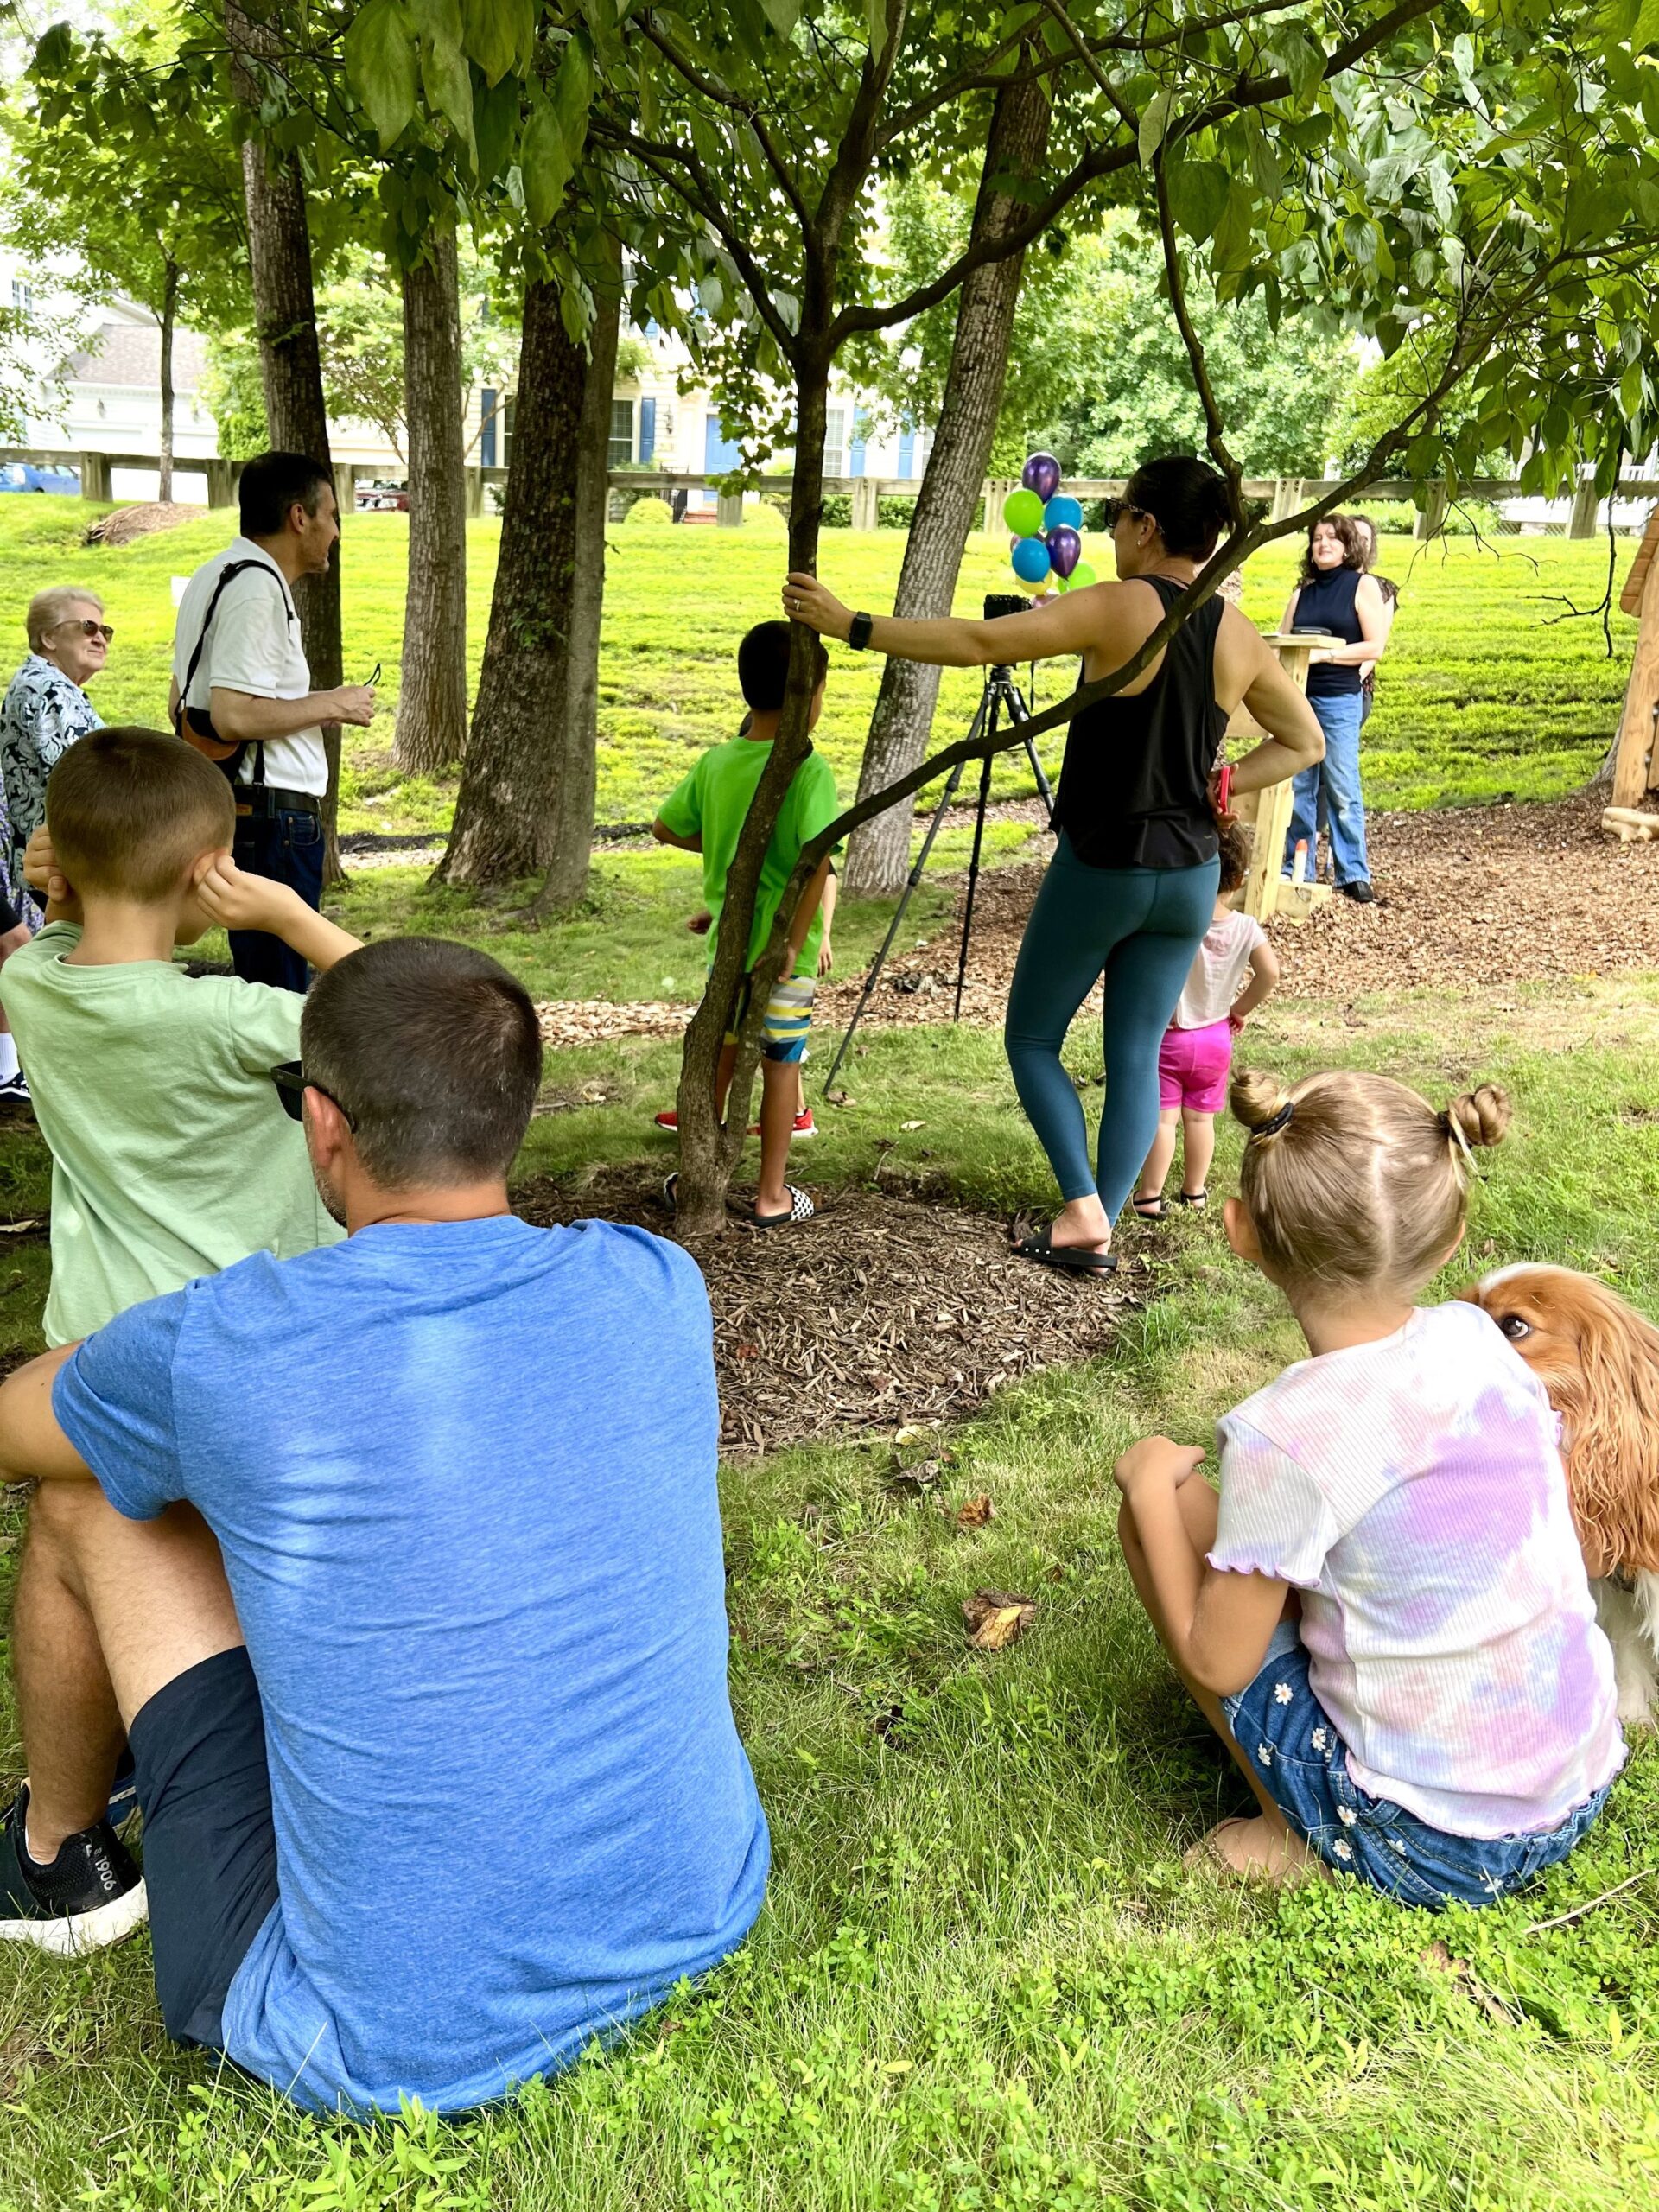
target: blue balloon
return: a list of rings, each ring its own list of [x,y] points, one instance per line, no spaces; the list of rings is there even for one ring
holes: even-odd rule
[[[1080,502],[1071,495],[1057,494],[1046,502],[1043,526],[1046,532],[1061,527],[1080,530],[1083,523],[1083,509]]]
[[[1014,573],[1021,581],[1033,585],[1041,582],[1048,573],[1051,564],[1049,548],[1042,537],[1033,536],[1022,538],[1013,548],[1011,558]]]

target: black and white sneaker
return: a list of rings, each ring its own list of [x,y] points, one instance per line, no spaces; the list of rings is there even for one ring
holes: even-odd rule
[[[21,1068],[0,1081],[0,1106],[9,1103],[29,1105],[31,1102],[31,1096],[23,1073]]]
[[[25,1783],[0,1824],[0,1940],[26,1942],[60,1958],[79,1955],[120,1942],[147,1920],[147,1895],[139,1869],[105,1819],[67,1839],[48,1866],[36,1864],[27,1854],[25,1820],[29,1792]]]

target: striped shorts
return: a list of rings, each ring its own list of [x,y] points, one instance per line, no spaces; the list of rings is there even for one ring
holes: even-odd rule
[[[815,979],[806,976],[779,979],[773,986],[767,1003],[761,1036],[762,1058],[779,1063],[798,1063],[805,1058],[816,991]],[[745,976],[735,1015],[736,1029],[741,1027],[751,1002],[752,978]],[[735,1042],[735,1027],[726,1041]]]

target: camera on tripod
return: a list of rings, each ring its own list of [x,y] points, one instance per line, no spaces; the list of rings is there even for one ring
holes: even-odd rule
[[[1017,594],[987,594],[983,601],[983,619],[988,620],[1007,617],[1031,611],[1033,603],[1030,600]]]

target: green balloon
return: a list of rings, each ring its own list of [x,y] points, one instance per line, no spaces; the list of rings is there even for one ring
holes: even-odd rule
[[[1039,532],[1042,527],[1044,512],[1043,502],[1033,490],[1016,489],[1006,499],[1002,511],[1003,518],[1009,530],[1022,537],[1031,536]]]
[[[1068,584],[1074,590],[1091,586],[1098,581],[1096,572],[1090,563],[1080,563],[1073,570]]]

